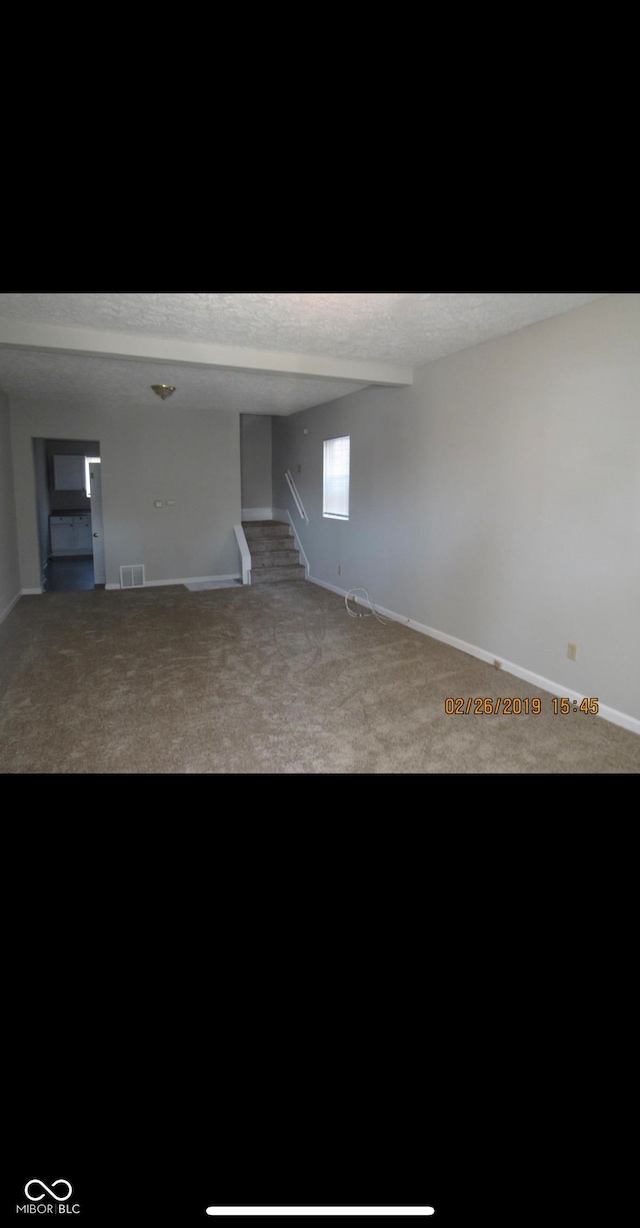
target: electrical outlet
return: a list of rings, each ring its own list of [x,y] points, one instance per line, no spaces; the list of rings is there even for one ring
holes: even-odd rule
[[[567,652],[567,657],[571,660],[577,660],[578,656],[578,648],[577,644],[569,642]]]

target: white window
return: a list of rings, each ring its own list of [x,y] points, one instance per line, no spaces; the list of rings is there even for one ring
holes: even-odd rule
[[[91,498],[91,485],[90,464],[101,464],[101,457],[91,457],[85,456],[85,493],[88,498]]]
[[[345,436],[324,441],[323,516],[345,520],[349,518],[350,441],[350,436]]]

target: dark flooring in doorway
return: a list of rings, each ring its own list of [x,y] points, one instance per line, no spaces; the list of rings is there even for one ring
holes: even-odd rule
[[[49,559],[45,571],[45,577],[43,588],[44,592],[63,591],[72,591],[102,587],[103,585],[95,586],[93,556],[74,556],[72,557],[58,557]]]

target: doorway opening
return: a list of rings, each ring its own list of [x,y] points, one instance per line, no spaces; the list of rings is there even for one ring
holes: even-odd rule
[[[105,587],[104,543],[102,525],[101,472],[100,444],[96,440],[33,439],[36,486],[38,533],[42,569],[41,584],[43,592],[57,592]]]

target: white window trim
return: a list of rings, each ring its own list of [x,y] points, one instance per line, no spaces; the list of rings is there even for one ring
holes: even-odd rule
[[[324,440],[323,447],[323,518],[348,521],[350,514],[349,506],[350,494],[350,436],[346,435]],[[333,510],[346,506],[346,510]],[[329,506],[332,510],[326,510]]]

